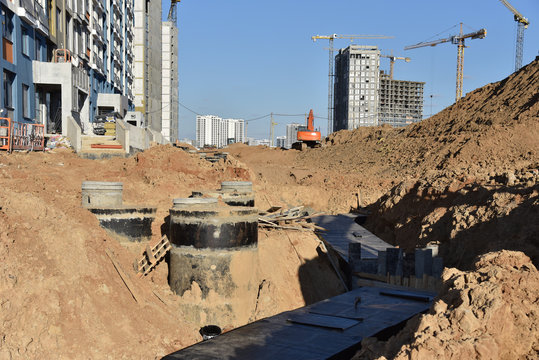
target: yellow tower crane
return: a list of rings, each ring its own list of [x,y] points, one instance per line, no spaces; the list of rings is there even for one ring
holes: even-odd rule
[[[333,132],[333,107],[334,101],[333,97],[334,85],[334,52],[333,43],[335,39],[348,39],[352,41],[355,39],[386,39],[393,38],[393,36],[373,35],[341,35],[333,34],[331,35],[316,35],[311,37],[314,42],[320,39],[329,41],[329,64],[328,87],[328,129],[327,133],[328,135]]]
[[[411,60],[411,58],[407,57],[399,57],[391,55],[381,55],[381,57],[388,58],[390,61],[390,75],[389,73],[390,79],[393,79],[394,71],[394,64],[396,60],[403,60],[406,62],[410,62]]]
[[[462,98],[463,78],[463,63],[464,57],[465,39],[469,38],[472,39],[481,39],[485,38],[487,32],[484,28],[474,32],[466,34],[463,34],[462,27],[463,23],[460,23],[460,33],[456,35],[446,38],[432,41],[428,42],[422,42],[414,45],[406,46],[403,50],[408,50],[426,46],[435,46],[442,43],[450,42],[458,46],[457,61],[457,68],[456,91],[456,101]]]
[[[517,23],[516,51],[515,60],[515,71],[518,71],[522,66],[523,52],[524,30],[528,27],[529,23],[528,19],[518,12],[508,1],[504,0],[499,1],[514,14],[514,19]]]

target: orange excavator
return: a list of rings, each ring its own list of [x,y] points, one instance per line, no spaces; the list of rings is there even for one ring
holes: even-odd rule
[[[320,147],[321,141],[321,132],[314,129],[314,118],[313,111],[311,108],[307,121],[307,126],[302,126],[298,127],[297,136],[297,141],[291,146],[295,149],[300,150],[304,150],[308,147],[312,148],[316,147]]]

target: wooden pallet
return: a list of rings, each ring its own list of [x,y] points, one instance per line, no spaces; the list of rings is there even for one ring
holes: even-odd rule
[[[145,250],[141,259],[135,261],[135,269],[140,277],[147,275],[157,264],[161,259],[163,259],[167,252],[171,249],[171,245],[166,235],[164,235],[159,241],[158,243],[152,246],[148,245]]]

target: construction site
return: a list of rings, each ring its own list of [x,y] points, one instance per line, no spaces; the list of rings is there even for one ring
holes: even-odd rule
[[[338,131],[325,138],[319,147],[294,150],[234,144],[222,150],[203,151],[184,144],[154,146],[133,155],[92,160],[60,145],[49,151],[0,152],[0,324],[0,359],[57,358],[193,359],[254,358],[266,359],[377,358],[418,359],[446,358],[531,359],[539,357],[539,235],[538,231],[539,179],[539,59],[500,81],[477,89],[434,116],[402,128],[383,126]]]

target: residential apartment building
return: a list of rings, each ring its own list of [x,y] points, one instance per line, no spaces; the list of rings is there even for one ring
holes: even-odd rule
[[[379,90],[380,58],[380,50],[375,46],[370,46],[350,45],[349,47],[340,50],[335,59],[334,119],[333,131],[344,129],[355,129],[361,126],[374,126],[378,125]]]
[[[162,23],[162,115],[162,134],[167,140],[173,143],[178,139],[178,117],[179,113],[178,92],[178,29],[173,22],[167,21]]]
[[[245,128],[243,119],[223,119],[214,115],[197,115],[196,120],[196,146],[200,148],[207,146],[212,146],[220,148],[228,145],[232,143],[241,142],[245,142]]]
[[[47,132],[63,133],[68,116],[73,117],[86,131],[98,110],[99,103],[98,94],[103,93],[116,94],[119,106],[113,106],[114,110],[127,110],[129,100],[133,100],[132,91],[132,69],[130,65],[133,14],[132,9],[132,0],[109,0],[106,8],[104,0],[22,0],[2,1],[2,59],[0,63],[3,79],[3,86],[1,91],[2,105],[8,117],[17,122],[33,122],[44,124]]]
[[[397,127],[402,127],[414,122],[421,121],[423,109],[423,82],[417,82],[392,79],[382,71],[380,71],[380,50],[375,46],[366,46],[352,45],[344,49],[341,49],[335,59],[334,125],[333,131],[344,129],[352,130],[362,126],[372,126],[387,124]]]
[[[134,79],[135,110],[143,113],[145,117],[146,125],[150,128],[158,132],[162,131],[161,117],[162,115],[162,77],[161,73],[162,61],[162,34],[161,30],[162,22],[161,16],[162,12],[161,7],[161,1],[151,0],[134,0],[134,13],[135,17],[134,30],[134,65],[135,81]]]
[[[286,136],[277,136],[276,139],[276,143],[275,141],[276,147],[281,148],[285,148],[286,144]]]
[[[423,112],[423,102],[424,96],[423,91],[425,82],[419,82],[391,79],[390,76],[381,72],[380,82],[379,105],[379,124],[388,124],[394,127],[402,127],[422,120]]]
[[[50,55],[48,43],[49,35],[49,20],[42,2],[17,0],[10,1],[2,0],[0,5],[1,9],[0,15],[2,24],[0,31],[2,40],[0,63],[3,85],[0,89],[0,97],[2,101],[0,108],[4,109],[3,116],[19,122],[32,122],[35,117],[36,110],[35,97],[35,88],[32,75],[32,61],[47,61]]]
[[[286,135],[285,146],[283,146],[287,149],[291,149],[293,143],[297,142],[297,132],[299,127],[304,125],[303,125],[295,123],[291,124],[287,124],[286,127]]]

